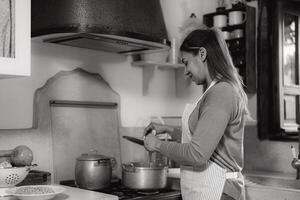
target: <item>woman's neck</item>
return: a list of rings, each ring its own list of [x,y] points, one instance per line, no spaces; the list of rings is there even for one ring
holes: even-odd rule
[[[206,78],[206,87],[210,87],[209,86],[212,82],[213,80],[210,76],[209,74]]]

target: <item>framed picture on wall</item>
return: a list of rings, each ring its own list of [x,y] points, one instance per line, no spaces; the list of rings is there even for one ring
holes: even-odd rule
[[[31,28],[30,24],[31,10],[31,0],[0,0],[0,77],[21,76],[26,76],[30,75],[30,60],[31,50],[30,45],[31,41]]]

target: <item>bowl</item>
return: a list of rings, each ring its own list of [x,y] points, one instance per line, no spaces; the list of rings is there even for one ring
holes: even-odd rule
[[[28,174],[32,166],[25,166],[23,167],[16,167],[4,168],[0,168],[0,188],[8,187],[12,187],[16,185],[24,180]]]
[[[21,200],[48,200],[53,198],[58,194],[63,193],[65,190],[65,188],[61,186],[57,185],[26,185],[28,186],[23,186],[12,188],[7,190],[7,194],[14,196]]]

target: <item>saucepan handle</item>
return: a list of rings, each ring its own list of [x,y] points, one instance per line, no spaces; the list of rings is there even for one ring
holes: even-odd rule
[[[110,158],[112,169],[116,169],[117,163],[116,159],[114,157],[110,157]]]

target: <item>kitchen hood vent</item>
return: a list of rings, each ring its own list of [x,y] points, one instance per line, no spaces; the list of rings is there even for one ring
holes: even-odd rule
[[[159,0],[66,0],[32,0],[31,33],[32,38],[42,38],[43,42],[48,42],[78,47],[119,53],[130,54],[146,52],[151,52],[164,51],[169,49],[170,43],[167,38],[167,33]]]

